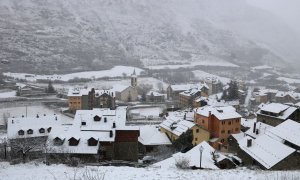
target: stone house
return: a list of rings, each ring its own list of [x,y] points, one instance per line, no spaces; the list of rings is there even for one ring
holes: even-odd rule
[[[172,142],[178,139],[182,134],[188,132],[186,131],[191,130],[193,134],[193,139],[192,144],[196,145],[197,144],[201,143],[201,142],[209,140],[209,132],[206,130],[202,128],[193,122],[186,120],[183,119],[179,120],[173,117],[169,117],[171,116],[167,117],[167,120],[163,121],[159,126],[160,126],[160,131],[166,134],[168,137]]]
[[[300,111],[297,107],[291,106],[284,104],[275,103],[271,103],[269,104],[264,104],[260,106],[260,108],[257,112],[257,121],[262,122],[268,124],[272,126],[276,126],[288,119],[291,119],[295,121],[300,122]]]

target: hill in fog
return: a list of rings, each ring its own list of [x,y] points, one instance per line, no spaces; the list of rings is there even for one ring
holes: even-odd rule
[[[250,5],[245,0],[184,0],[88,0],[0,0],[0,24],[1,42],[0,47],[1,51],[0,58],[11,62],[4,70],[23,72],[31,72],[29,71],[48,73],[105,69],[117,64],[141,66],[145,64],[156,65],[159,58],[159,63],[189,62],[196,61],[220,59],[242,66],[251,66],[265,64],[269,64],[281,66],[287,62],[295,62],[299,54],[297,50],[300,42],[289,27],[273,15]]]

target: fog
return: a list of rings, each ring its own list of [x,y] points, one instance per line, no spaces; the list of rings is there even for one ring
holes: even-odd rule
[[[300,17],[300,1],[298,0],[247,0],[248,3],[255,6],[269,11],[276,15],[287,23],[290,27],[294,29],[296,33],[300,36],[300,25],[299,21]]]

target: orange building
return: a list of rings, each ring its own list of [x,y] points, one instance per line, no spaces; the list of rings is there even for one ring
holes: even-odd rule
[[[196,124],[210,132],[210,138],[209,143],[216,149],[227,149],[228,139],[228,138],[231,134],[235,134],[240,133],[241,123],[241,115],[236,112],[235,108],[231,106],[225,107],[218,107],[206,106],[201,108],[197,108],[195,111],[195,115],[194,120]]]

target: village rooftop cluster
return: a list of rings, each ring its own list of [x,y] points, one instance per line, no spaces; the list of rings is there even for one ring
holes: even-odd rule
[[[254,167],[266,170],[285,170],[300,169],[300,133],[300,94],[292,91],[287,92],[274,89],[256,89],[249,91],[243,81],[236,80],[224,85],[217,77],[208,77],[196,83],[182,84],[168,84],[166,88],[141,89],[139,79],[141,75],[134,69],[130,76],[130,82],[126,85],[116,83],[108,88],[70,86],[67,91],[61,92],[60,96],[67,99],[67,108],[62,108],[62,112],[55,114],[43,114],[15,116],[10,116],[7,120],[7,139],[1,143],[1,158],[14,162],[19,160],[23,162],[27,162],[39,158],[46,158],[45,163],[73,163],[104,165],[125,164],[131,166],[163,166],[167,164],[172,164],[179,168],[204,169],[231,169],[239,167]],[[26,97],[42,92],[38,89],[45,89],[29,83],[18,88],[19,97]],[[50,80],[47,94],[57,94]],[[244,104],[249,104],[250,110],[245,110]],[[72,117],[68,119],[62,118],[64,116]]]

